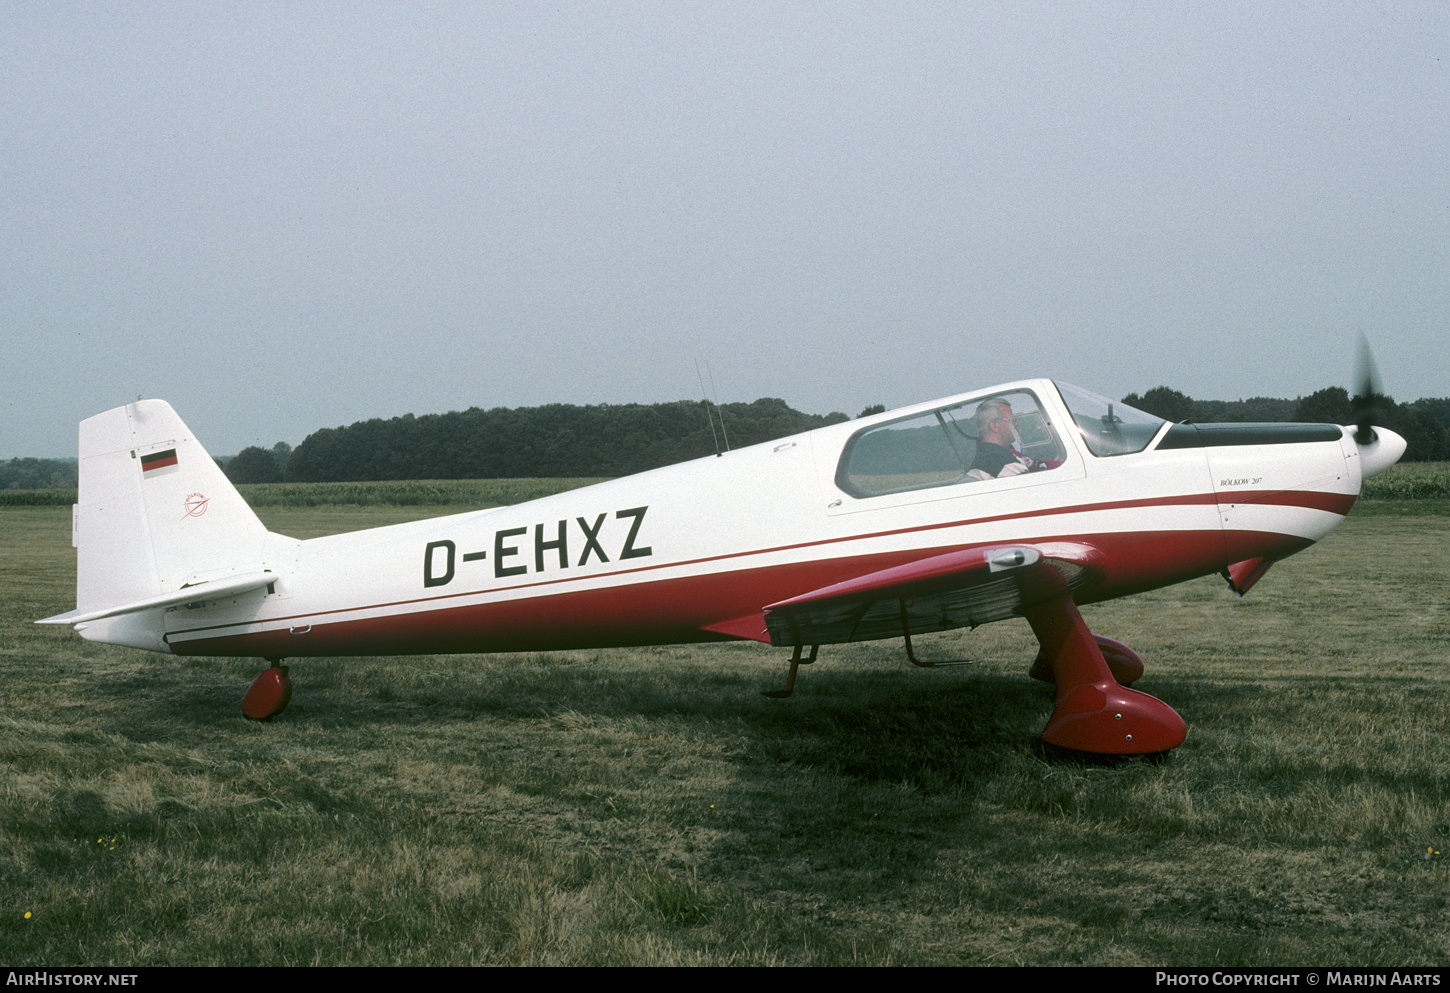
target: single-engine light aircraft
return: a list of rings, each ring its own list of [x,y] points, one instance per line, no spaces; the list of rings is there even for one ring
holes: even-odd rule
[[[180,655],[257,656],[272,663],[242,698],[246,716],[264,720],[283,710],[292,694],[284,659],[313,656],[509,652],[748,639],[792,649],[784,695],[821,644],[901,638],[913,663],[911,636],[1022,616],[1041,642],[1031,674],[1056,684],[1056,704],[1042,738],[1062,748],[1109,754],[1157,753],[1176,747],[1187,735],[1183,720],[1166,703],[1129,687],[1144,667],[1130,647],[1089,631],[1077,607],[1220,572],[1236,593],[1245,594],[1273,563],[1322,539],[1351,510],[1364,479],[1393,465],[1406,450],[1404,438],[1369,424],[1175,424],[1068,384],[1033,379],[925,403],[520,504],[301,541],[269,532],[167,403],[146,399],[88,418],[79,428],[80,488],[72,524],[78,556],[77,608],[38,623],[69,625],[92,641]]]

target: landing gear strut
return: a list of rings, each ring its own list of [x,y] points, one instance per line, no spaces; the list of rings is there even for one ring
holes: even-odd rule
[[[1070,594],[1065,593],[1023,611],[1042,647],[1034,672],[1038,676],[1045,659],[1057,689],[1056,705],[1041,738],[1050,744],[1075,750],[1105,754],[1149,754],[1170,750],[1186,740],[1186,727],[1181,717],[1170,706],[1147,694],[1125,687],[1115,676],[1113,662],[1132,678],[1141,672],[1141,662],[1131,650],[1115,641],[1095,637],[1085,624]]]
[[[784,689],[773,691],[762,691],[763,696],[776,699],[783,699],[792,695],[799,665],[813,663],[817,657],[819,645],[812,645],[810,654],[808,658],[802,658],[803,645],[797,643],[794,647],[793,654],[790,664]]]

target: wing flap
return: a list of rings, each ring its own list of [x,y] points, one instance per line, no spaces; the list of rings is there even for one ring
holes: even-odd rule
[[[863,575],[765,607],[765,624],[773,645],[836,643],[898,637],[903,633],[903,618],[913,634],[971,626],[1016,616],[1020,608],[1081,586],[1100,572],[1098,551],[1087,544],[1060,542],[985,547],[954,551]]]

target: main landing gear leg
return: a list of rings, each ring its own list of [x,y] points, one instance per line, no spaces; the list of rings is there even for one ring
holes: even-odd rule
[[[265,659],[273,663],[272,667],[262,673],[251,683],[242,700],[241,707],[244,717],[265,722],[285,710],[292,696],[292,686],[288,673],[288,668],[279,664],[283,659]]]
[[[1137,660],[1136,654],[1110,639],[1097,639],[1088,629],[1069,593],[1023,611],[1041,645],[1039,660],[1048,660],[1057,689],[1056,706],[1041,738],[1050,744],[1075,750],[1106,754],[1145,754],[1161,752],[1177,747],[1186,738],[1186,727],[1181,717],[1168,705],[1151,696],[1119,684],[1106,657],[1121,649]]]
[[[1129,686],[1144,674],[1144,665],[1142,659],[1133,649],[1114,639],[1094,634],[1093,638],[1100,650],[1115,681],[1123,686]],[[1055,683],[1051,660],[1044,652],[1040,651],[1029,672],[1029,677],[1050,683]]]

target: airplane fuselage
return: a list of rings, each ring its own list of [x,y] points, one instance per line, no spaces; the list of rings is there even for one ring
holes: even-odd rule
[[[83,636],[178,654],[267,657],[494,652],[680,643],[741,638],[769,641],[762,608],[847,579],[949,552],[1014,543],[1074,542],[1095,548],[1100,568],[1073,596],[1078,604],[1105,600],[1223,571],[1238,562],[1281,559],[1319,540],[1344,518],[1360,492],[1362,454],[1346,430],[1332,425],[1147,426],[1139,450],[1094,455],[1081,410],[1071,410],[1053,383],[1025,382],[911,407],[512,506],[303,541],[267,534],[253,563],[277,577],[266,589],[89,622]],[[951,434],[952,416],[992,395],[1009,395],[1020,415],[1031,401],[1039,465],[1005,479],[932,471],[927,454],[903,470],[868,448],[972,445]],[[974,614],[972,624],[1013,616],[1009,610]]]

